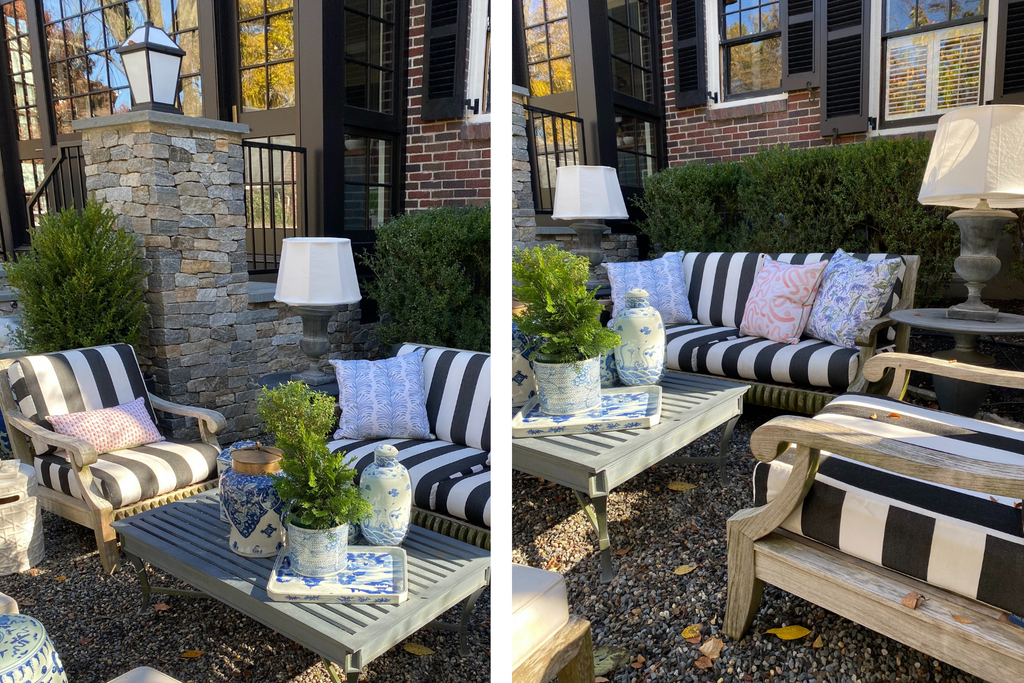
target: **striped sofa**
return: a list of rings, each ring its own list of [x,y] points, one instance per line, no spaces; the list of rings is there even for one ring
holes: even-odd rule
[[[0,408],[10,433],[12,450],[17,458],[35,467],[41,507],[94,530],[104,570],[113,571],[121,558],[110,522],[216,486],[216,459],[220,450],[215,434],[227,427],[224,417],[215,411],[170,403],[147,392],[134,350],[125,343],[0,360]],[[200,441],[167,440],[144,446],[97,454],[88,442],[56,433],[45,417],[118,406],[142,397],[150,416],[157,422],[156,410],[198,419]]]
[[[426,352],[423,360],[428,419],[436,440],[391,439],[377,440],[335,440],[328,445],[334,451],[343,451],[356,458],[355,468],[360,472],[373,461],[373,449],[381,443],[389,443],[399,449],[399,458],[409,471],[413,489],[413,523],[487,549],[490,542],[490,355],[483,353],[403,343],[391,349],[397,357],[424,347]]]
[[[666,326],[666,352],[668,369],[680,372],[725,377],[747,383],[750,387],[745,402],[814,414],[843,390],[869,390],[861,371],[864,362],[879,351],[907,351],[909,328],[896,324],[887,317],[890,310],[912,308],[919,257],[904,255],[894,291],[882,310],[881,316],[861,329],[860,350],[845,348],[807,337],[796,344],[783,344],[756,337],[741,337],[739,330],[748,296],[766,257],[761,253],[720,253],[693,252],[684,254],[683,265],[689,300],[696,324]],[[832,253],[807,253],[803,254],[768,254],[772,259],[793,264],[812,263],[830,259]],[[852,254],[861,260],[875,260],[899,257],[898,254]]]

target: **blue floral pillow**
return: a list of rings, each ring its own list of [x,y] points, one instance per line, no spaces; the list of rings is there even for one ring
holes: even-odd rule
[[[805,330],[808,336],[837,345],[853,349],[859,349],[855,342],[856,333],[863,322],[878,317],[894,288],[902,262],[900,258],[871,261],[861,261],[840,250],[836,250],[822,276],[822,281]]]
[[[612,291],[613,309],[612,318],[625,308],[625,293],[632,289],[643,289],[649,293],[649,304],[660,312],[663,323],[690,323],[694,321],[687,293],[687,288],[682,262],[683,252],[666,253],[662,258],[649,261],[621,263],[605,263]]]
[[[404,355],[377,361],[357,360],[332,360],[339,387],[339,404],[342,412],[334,439],[405,438],[431,440],[435,438],[430,432],[424,385],[423,359],[426,349],[420,349]]]

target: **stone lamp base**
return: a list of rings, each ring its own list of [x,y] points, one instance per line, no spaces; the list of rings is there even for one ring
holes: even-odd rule
[[[309,386],[319,386],[335,381],[335,374],[319,371],[319,359],[330,350],[330,343],[327,337],[328,323],[333,314],[337,312],[337,306],[293,306],[294,310],[301,316],[303,328],[303,335],[299,343],[299,348],[310,358],[310,366],[308,370],[291,375],[292,380],[302,381]]]
[[[602,236],[608,228],[601,219],[593,222],[588,221],[573,223],[570,227],[578,236],[579,248],[574,252],[578,255],[586,257],[590,264],[590,270],[588,290],[599,285],[594,272],[595,267],[603,262],[604,254],[601,246]]]
[[[1001,264],[996,252],[1006,224],[1018,219],[1012,211],[991,209],[984,200],[974,209],[956,211],[949,216],[961,229],[961,255],[954,261],[955,272],[965,280],[968,291],[968,300],[947,309],[946,318],[994,322],[998,319],[999,310],[981,302],[981,294],[987,282],[999,273]]]

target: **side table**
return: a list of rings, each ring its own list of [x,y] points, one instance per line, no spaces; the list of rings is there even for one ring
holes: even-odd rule
[[[44,540],[42,519],[36,494],[37,485],[34,467],[24,463],[19,463],[18,473],[11,478],[0,478],[0,576],[25,571],[44,560]]]
[[[979,352],[976,348],[977,339],[983,335],[991,336],[1024,335],[1024,316],[1000,312],[997,322],[987,322],[946,318],[946,309],[909,309],[898,311],[893,311],[888,315],[897,322],[921,329],[951,333],[956,346],[952,349],[937,351],[931,355],[936,358],[983,366],[995,365],[995,357]],[[988,392],[989,386],[943,377],[933,377],[935,391],[940,410],[972,417],[978,412]]]

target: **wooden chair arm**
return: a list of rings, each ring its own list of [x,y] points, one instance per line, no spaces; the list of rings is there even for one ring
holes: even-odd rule
[[[150,398],[154,408],[171,414],[195,418],[204,423],[211,434],[215,434],[225,429],[227,425],[225,417],[220,412],[200,407],[183,405],[174,403],[150,394]]]
[[[860,347],[870,346],[873,350],[877,345],[877,336],[880,331],[886,328],[899,324],[888,316],[881,317],[864,321],[858,329],[855,338],[855,343]]]
[[[895,368],[897,377],[914,370],[950,378],[1011,388],[1024,388],[1024,373],[984,367],[918,355],[899,353],[885,353],[873,357],[866,362],[863,369],[865,377],[872,381],[879,380],[888,368]]]
[[[61,434],[41,427],[29,419],[19,410],[7,409],[4,416],[7,424],[30,437],[41,441],[52,446],[65,449],[72,456],[71,461],[77,470],[97,462],[98,455],[94,447],[88,442],[78,438]]]
[[[760,461],[769,462],[792,443],[815,450],[825,450],[859,462],[901,475],[956,488],[1019,499],[1024,497],[1024,465],[989,462],[935,451],[871,434],[821,420],[792,416],[776,417],[753,432],[751,439],[751,450]]]

